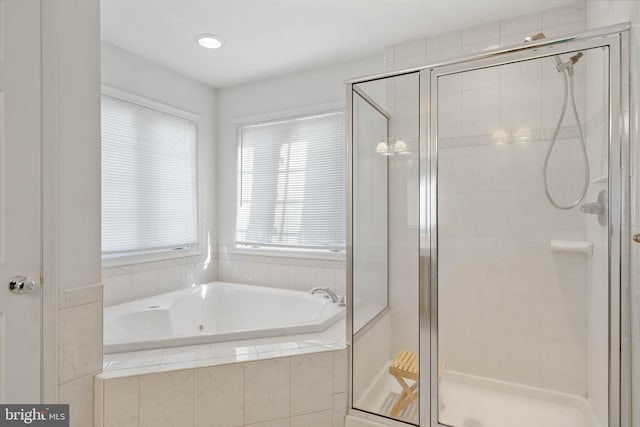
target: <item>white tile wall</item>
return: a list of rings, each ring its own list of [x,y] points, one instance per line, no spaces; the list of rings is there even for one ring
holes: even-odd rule
[[[69,403],[70,426],[84,426],[91,423],[89,421],[94,419],[93,390],[93,384],[94,374],[92,373],[75,379],[63,384],[59,388],[59,403]]]
[[[295,426],[342,427],[346,406],[346,377],[334,375],[346,371],[346,349],[257,361],[236,363],[147,374],[136,374],[113,377],[103,374],[96,377],[96,427],[119,426],[229,426],[260,426],[264,427]]]
[[[339,256],[334,259],[317,259],[236,254],[231,252],[231,248],[222,245],[219,249],[218,272],[218,280],[231,282],[296,290],[307,291],[314,287],[328,287],[340,295],[346,295],[346,270],[344,256]]]
[[[139,423],[140,427],[175,426],[189,426],[194,424],[194,370],[182,370],[141,376],[139,388]]]
[[[59,291],[58,304],[58,399],[59,403],[69,403],[71,408],[70,415],[70,426],[89,426],[94,418],[94,409],[93,404],[94,396],[93,377],[102,369],[102,285],[97,285]]]
[[[244,375],[243,371],[244,367],[240,365],[228,365],[224,366],[195,369],[195,425],[204,427],[213,425],[242,426],[244,414],[244,384],[236,379]]]
[[[333,411],[324,411],[320,412],[297,416],[291,418],[291,427],[327,427],[333,425]]]
[[[360,409],[376,411],[378,408],[365,407],[367,403],[361,401],[368,387],[378,373],[383,369],[385,364],[390,360],[392,331],[391,326],[391,316],[387,313],[370,326],[368,330],[361,332],[354,340],[352,347],[352,355],[354,362],[351,373],[353,380],[353,397],[354,405]],[[365,406],[359,405],[361,403]]]
[[[132,377],[124,377],[105,382],[99,389],[104,388],[103,392],[106,397],[104,400],[104,416],[103,427],[131,427],[139,425],[139,408],[140,378],[136,376]]]
[[[218,264],[215,258],[207,264],[201,256],[184,258],[106,268],[103,269],[104,300],[104,306],[110,306],[134,300],[172,291],[215,280],[218,276]]]
[[[344,427],[344,419],[346,415],[347,411],[347,397],[346,393],[337,393],[333,395],[333,427]]]
[[[291,416],[291,361],[287,358],[248,363],[245,367],[245,394],[244,398],[245,406],[245,418],[247,423],[256,423]]]
[[[440,285],[439,305],[441,346],[439,357],[446,361],[449,369],[494,376],[504,380],[586,395],[586,260],[581,256],[551,254],[549,239],[585,240],[585,219],[581,213],[559,211],[549,207],[542,193],[540,172],[545,145],[536,135],[542,134],[542,62],[479,71],[477,76],[464,75],[462,81],[462,137],[485,135],[490,138],[498,129],[510,135],[522,128],[530,131],[526,143],[475,145],[457,148],[442,148],[439,164],[440,217],[444,218],[440,236],[439,269]],[[516,20],[518,25],[504,24],[500,30],[507,35],[514,28],[536,28],[542,16],[536,14]],[[550,174],[550,182],[567,182],[567,169],[566,161],[561,174]],[[575,363],[566,363],[569,356],[577,358]],[[556,380],[560,370],[566,381]],[[572,151],[562,158],[576,157]],[[438,124],[455,126],[455,121]],[[584,112],[584,96],[580,100]],[[550,355],[558,359],[555,365]],[[440,113],[448,115],[443,107]]]
[[[60,351],[59,366],[59,381],[64,383],[101,369],[102,357],[102,305],[100,301],[59,310],[59,347]]]
[[[418,81],[417,74],[392,79],[387,86],[388,108],[392,117],[389,124],[389,133],[403,139],[407,143],[408,153],[402,156],[393,156],[389,162],[389,287],[390,312],[389,317],[390,338],[378,338],[381,350],[386,351],[386,361],[391,360],[402,348],[418,352],[418,312],[419,308],[418,277],[418,206],[416,198],[418,193],[418,156],[417,145],[419,138],[419,114]],[[454,41],[440,40],[441,47],[446,49],[450,43],[459,44],[459,37]],[[377,359],[378,366],[370,366],[369,369],[381,369],[381,359]],[[433,47],[430,38],[427,42],[427,55]],[[373,338],[362,338],[364,344]],[[361,359],[355,359],[360,363]]]
[[[262,423],[248,424],[247,427],[290,427],[291,423],[291,422],[290,418],[285,418],[283,419],[269,421]]]
[[[409,68],[424,65],[427,58],[427,39],[420,39],[397,45],[394,50],[394,65],[399,68]]]
[[[550,62],[536,61],[495,69],[479,70],[441,79],[439,136],[457,144],[440,151],[439,167],[440,213],[439,217],[441,356],[451,369],[585,395],[587,386],[587,296],[587,259],[550,253],[549,239],[585,240],[585,216],[571,212],[561,212],[549,207],[544,197],[540,172],[549,132],[556,123],[562,82]],[[544,31],[547,36],[579,31],[585,28],[585,7],[583,3],[478,26],[426,39],[426,62],[434,62],[468,53],[519,43],[527,36]],[[400,297],[406,283],[417,283],[417,277],[394,277],[394,255],[391,259],[392,334],[396,343],[411,341],[397,337],[417,322],[409,314],[416,309]],[[417,64],[422,57],[423,40],[387,47],[386,63],[389,70]],[[562,195],[575,193],[575,183],[567,180],[566,165],[574,159],[576,146],[564,134],[560,136],[569,147],[553,153],[565,167],[561,171],[550,165],[550,181],[564,183],[557,191]],[[417,241],[417,230],[405,230],[391,222],[394,250],[402,254],[403,241]],[[576,90],[580,116],[586,119],[585,72],[576,68]],[[394,105],[410,102],[395,81],[387,96],[394,99]],[[494,144],[501,132],[506,142],[523,135],[530,141],[523,144]],[[402,222],[406,204],[400,200],[392,210]],[[407,181],[417,180],[417,174],[396,175],[405,187]],[[395,268],[406,262],[398,255]],[[397,120],[399,127],[409,122]],[[414,61],[406,56],[414,53]],[[391,110],[398,115],[403,110]]]
[[[291,415],[299,415],[326,410],[330,410],[333,406],[333,354],[326,352],[323,352],[302,356],[291,357]]]

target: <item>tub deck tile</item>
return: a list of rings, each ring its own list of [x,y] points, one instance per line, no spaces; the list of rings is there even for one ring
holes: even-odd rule
[[[319,333],[263,338],[259,339],[195,345],[152,350],[147,350],[108,354],[104,356],[103,375],[107,378],[117,378],[132,375],[138,375],[199,367],[204,367],[307,354],[336,350],[346,348],[345,329],[344,319],[326,330]]]
[[[300,348],[290,348],[288,349],[279,350],[275,351],[258,353],[259,359],[263,360],[275,358],[280,357],[284,357],[296,355],[299,355],[303,353]]]

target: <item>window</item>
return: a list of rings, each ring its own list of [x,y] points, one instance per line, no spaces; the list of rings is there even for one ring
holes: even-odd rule
[[[345,247],[346,224],[345,205],[345,165],[344,114],[339,111],[256,124],[246,125],[239,127],[239,177],[238,205],[236,223],[236,243],[237,247],[260,248],[281,248],[315,250],[340,251]]]
[[[102,102],[102,256],[130,255],[197,247],[198,242],[196,156],[197,125],[192,121],[103,94]]]

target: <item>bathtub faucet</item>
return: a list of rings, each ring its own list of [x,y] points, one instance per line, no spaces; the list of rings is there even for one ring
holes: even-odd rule
[[[340,298],[330,289],[326,287],[316,287],[310,290],[311,295],[312,294],[319,293],[317,292],[323,293],[327,296],[326,297],[330,298],[333,303],[335,303],[339,302]]]

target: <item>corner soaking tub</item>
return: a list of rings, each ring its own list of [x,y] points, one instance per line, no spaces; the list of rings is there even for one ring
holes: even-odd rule
[[[245,285],[223,282],[212,282],[190,288],[159,295],[105,308],[104,315],[104,353],[111,353],[168,347],[319,332],[324,330],[344,316],[345,309],[325,298],[305,292]]]

